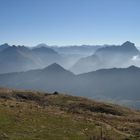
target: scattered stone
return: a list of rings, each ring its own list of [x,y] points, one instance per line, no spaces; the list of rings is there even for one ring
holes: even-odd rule
[[[54,95],[58,95],[60,93],[56,91],[52,94]]]

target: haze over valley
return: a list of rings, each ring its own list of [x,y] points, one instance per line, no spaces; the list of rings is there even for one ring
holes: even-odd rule
[[[31,48],[23,46],[9,46],[8,44],[4,44],[0,46],[0,65],[2,66],[0,70],[0,86],[4,87],[8,87],[20,89],[25,89],[46,91],[51,92],[58,91],[64,93],[68,93],[73,95],[82,96],[98,100],[104,100],[117,103],[126,105],[135,108],[140,108],[140,96],[139,92],[140,90],[139,86],[140,80],[140,53],[135,44],[130,42],[131,41],[127,41],[121,45],[98,45],[92,46],[88,45],[80,46],[68,46],[64,47],[50,46],[43,44],[41,44]],[[2,61],[5,59],[7,61]]]

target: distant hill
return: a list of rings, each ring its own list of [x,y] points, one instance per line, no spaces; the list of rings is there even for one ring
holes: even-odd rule
[[[76,76],[72,73],[66,70],[58,64],[54,63],[45,68],[41,69],[33,70],[25,72],[18,72],[20,73],[14,72],[16,73],[2,74],[0,76],[0,85],[12,87],[23,89],[31,89],[44,90],[55,91],[53,90],[63,91],[67,91],[73,85],[74,85],[73,81],[75,77]]]
[[[66,93],[70,93],[74,95],[78,95],[87,97],[100,100],[108,100],[113,102],[117,102],[121,104],[125,104],[132,107],[139,108],[140,110],[140,93],[139,95],[140,87],[139,85],[140,81],[140,68],[133,66],[131,66],[127,68],[120,68],[104,69],[78,75],[74,75],[74,74],[55,63],[43,69],[34,70],[30,71],[17,73],[1,74],[0,77],[0,86],[13,87],[13,88],[24,89],[29,89],[47,91],[52,92],[56,90],[62,92]]]
[[[103,102],[99,102],[80,97],[73,96],[61,94],[57,92],[52,93],[35,91],[28,91],[0,88],[0,126],[1,124],[0,133],[0,140],[11,139],[34,139],[45,140],[43,139],[60,140],[64,139],[71,140],[78,140],[76,139],[85,140],[87,139],[92,140],[140,140],[140,112],[135,110],[130,109],[117,105]]]
[[[116,100],[118,100],[118,102],[120,102],[124,100],[131,100],[136,101],[136,100],[140,101],[140,97],[139,90],[140,92],[139,84],[138,84],[140,81],[140,68],[133,66],[131,66],[127,68],[118,68],[106,69],[98,70],[94,72],[85,73],[85,74],[78,75],[79,81],[83,81],[84,79],[83,85],[81,85],[81,89],[83,92],[88,89],[88,96],[94,97],[97,96],[97,98],[101,98],[104,99],[108,98]],[[135,104],[134,101],[133,103]]]
[[[127,67],[131,65],[133,65],[140,66],[140,61],[139,56],[140,58],[140,53],[138,49],[136,48],[135,44],[128,41],[119,46],[109,46],[97,49],[97,50],[93,55],[83,58],[82,58],[75,64],[73,66],[70,70],[76,73],[82,73],[87,72],[104,68],[109,68],[116,67],[120,68],[121,67]]]

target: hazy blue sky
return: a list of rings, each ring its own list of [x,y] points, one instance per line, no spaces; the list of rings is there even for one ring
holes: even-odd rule
[[[136,43],[136,45],[140,46],[140,0],[0,0],[0,44],[4,43],[15,44],[35,45],[39,43],[45,43],[50,45],[54,45],[83,44],[120,44],[125,41],[128,40],[132,41]]]

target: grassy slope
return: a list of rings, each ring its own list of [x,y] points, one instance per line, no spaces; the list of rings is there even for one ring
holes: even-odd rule
[[[102,136],[108,140],[123,140],[127,139],[134,140],[140,140],[140,112],[122,107],[116,105],[98,102],[79,97],[75,97],[66,95],[58,94],[44,94],[36,92],[26,91],[20,91],[0,88],[0,140],[62,140],[100,140]]]

